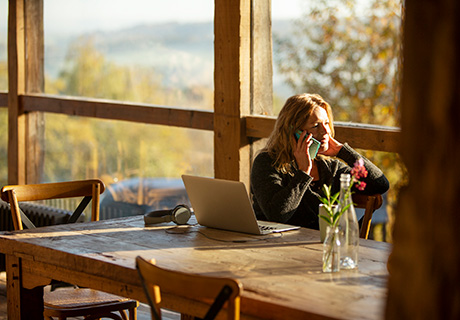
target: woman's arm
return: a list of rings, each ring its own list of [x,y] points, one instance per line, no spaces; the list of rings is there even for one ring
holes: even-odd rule
[[[364,162],[364,165],[368,173],[367,177],[359,180],[366,182],[366,186],[364,190],[360,191],[356,190],[357,192],[365,194],[382,194],[389,190],[389,183],[387,179],[381,170],[369,160],[365,157],[360,154],[353,149],[346,143],[344,143],[340,151],[338,152],[337,157],[341,159],[347,163],[347,165],[344,165],[338,170],[337,175],[339,178],[341,173],[350,173],[351,169],[356,161],[362,158]]]
[[[255,159],[251,173],[251,189],[253,194],[254,200],[260,208],[267,220],[284,223],[290,219],[297,209],[313,178],[304,172],[299,170],[292,176],[278,172],[272,165],[272,160],[267,153],[261,153]]]

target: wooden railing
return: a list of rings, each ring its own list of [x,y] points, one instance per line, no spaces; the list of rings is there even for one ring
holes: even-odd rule
[[[97,118],[103,119],[120,120],[142,123],[180,127],[212,131],[214,130],[212,111],[198,110],[134,103],[120,102],[108,100],[46,95],[42,94],[29,94],[20,96],[21,109],[23,113],[38,111]],[[398,152],[397,142],[400,134],[400,129],[395,127],[388,127],[373,125],[339,122],[335,122],[336,137],[342,141],[346,141],[356,148],[379,151]],[[246,136],[254,138],[263,138],[268,137],[274,126],[277,117],[269,116],[262,116],[248,115],[243,117],[246,129]],[[0,93],[0,106],[7,106],[7,93]]]
[[[388,127],[364,124],[339,122],[334,122],[336,137],[341,141],[345,141],[356,148],[379,151],[394,152],[398,152],[397,140],[400,134],[400,129],[395,127]],[[256,116],[246,116],[246,135],[252,137],[261,138],[268,137],[273,128],[276,117]]]

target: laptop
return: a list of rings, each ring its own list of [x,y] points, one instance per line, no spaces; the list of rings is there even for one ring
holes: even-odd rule
[[[301,227],[272,222],[260,221],[256,220],[256,217],[244,183],[237,181],[226,180],[203,177],[188,175],[181,175],[192,207],[197,220],[199,224],[208,227],[251,234],[260,235],[298,229]]]

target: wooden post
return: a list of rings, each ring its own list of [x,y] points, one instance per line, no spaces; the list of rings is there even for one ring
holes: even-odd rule
[[[26,93],[34,93],[43,92],[44,86],[44,76],[43,67],[44,53],[43,30],[43,0],[9,0],[8,41],[8,69],[9,79],[8,102],[8,132],[9,136],[8,147],[8,184],[14,184],[35,183],[39,182],[43,164],[44,118],[41,113],[24,113],[20,96]]]
[[[251,114],[260,115],[273,115],[273,74],[272,51],[271,4],[271,0],[252,0],[252,7],[251,54]]]
[[[272,50],[272,37],[271,0],[253,0],[252,5],[251,55],[251,104],[250,111],[251,115],[273,115],[273,73]],[[250,154],[249,175],[253,160],[258,151],[264,147],[266,143],[266,139],[250,139],[251,150]]]
[[[409,172],[409,186],[401,192],[394,229],[394,247],[389,263],[390,276],[388,301],[386,311],[386,319],[460,319],[460,256],[458,232],[460,181],[460,133],[459,129],[460,121],[460,7],[459,0],[405,0],[406,12],[404,32],[404,67],[403,65],[401,154]]]
[[[215,0],[215,13],[214,22],[215,42],[214,46],[215,58],[214,82],[215,86],[214,103],[214,163],[215,177],[232,180],[241,180],[248,184],[249,180],[249,147],[245,131],[245,126],[241,116],[249,113],[250,99],[250,10],[250,0]]]
[[[43,16],[43,0],[27,0],[26,3],[26,62],[26,66],[25,93],[40,93],[44,92],[44,39]],[[29,112],[27,115],[26,138],[26,177],[27,183],[40,183],[43,171],[44,157],[44,144],[45,118],[43,112]]]
[[[271,0],[256,1],[252,0],[240,0],[236,5],[234,1],[226,0],[215,0],[215,103],[214,118],[215,176],[219,178],[244,181],[248,187],[252,158],[252,154],[262,146],[258,145],[251,150],[252,143],[248,139],[245,131],[246,127],[243,117],[249,114],[261,114],[268,115],[272,114],[273,99],[272,72],[271,8]]]
[[[25,50],[24,46],[25,42],[25,21],[24,12],[25,4],[24,0],[9,0],[8,31],[8,128],[8,184],[24,184],[26,181],[26,168],[25,161],[26,157],[25,146],[26,124],[26,117],[23,113],[20,107],[20,95],[25,92],[25,68],[24,64],[25,58]]]

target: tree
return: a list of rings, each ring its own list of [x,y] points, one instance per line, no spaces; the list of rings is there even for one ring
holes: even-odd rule
[[[401,36],[400,32],[401,18],[401,3],[397,0],[372,0],[368,9],[354,0],[321,0],[315,2],[311,9],[296,22],[293,34],[290,38],[275,37],[276,49],[275,60],[288,85],[297,92],[319,93],[332,105],[337,120],[369,123],[394,126],[398,123],[397,106],[399,102],[399,64]]]
[[[203,136],[189,130],[118,121],[104,120],[61,115],[46,114],[45,180],[50,181],[104,177],[107,183],[132,177],[175,177],[179,174],[192,171],[192,167],[197,168],[204,174],[209,174],[212,169],[212,152],[206,162],[195,156],[195,150],[203,150]],[[107,60],[103,53],[96,49],[91,39],[87,40],[82,38],[70,47],[64,67],[57,80],[47,79],[46,86],[46,93],[109,99],[146,103],[166,104],[172,95],[180,95],[184,100],[191,96],[199,99],[200,93],[204,99],[207,94],[199,90],[190,90],[191,94],[168,90],[162,86],[160,76],[151,68],[142,68],[134,66],[121,66]],[[207,169],[202,167],[203,163],[208,163]]]

